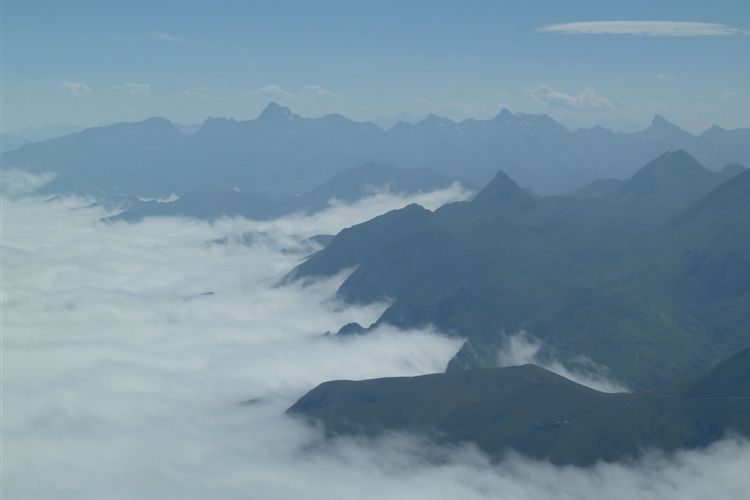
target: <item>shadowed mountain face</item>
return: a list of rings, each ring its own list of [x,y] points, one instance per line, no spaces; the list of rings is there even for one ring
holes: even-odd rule
[[[355,122],[337,114],[305,119],[272,102],[255,120],[243,121],[209,117],[197,132],[187,135],[163,118],[99,127],[38,143],[29,144],[3,154],[1,163],[35,171],[54,171],[60,175],[47,188],[49,192],[81,192],[99,194],[133,194],[159,197],[202,190],[239,188],[243,192],[266,195],[291,195],[307,191],[346,167],[374,161],[412,168],[427,166],[443,176],[464,178],[481,185],[490,181],[500,167],[521,185],[543,194],[570,192],[586,183],[602,177],[626,177],[650,159],[668,150],[683,148],[713,169],[734,162],[750,164],[750,129],[725,130],[715,126],[697,138],[658,116],[647,130],[630,134],[614,132],[600,127],[571,132],[546,115],[513,114],[506,110],[489,120],[466,120],[459,123],[432,115],[414,124],[400,122],[386,132],[374,124]]]
[[[212,220],[225,216],[232,217],[238,216],[258,220],[275,218],[295,212],[313,213],[326,208],[331,200],[352,202],[384,190],[395,193],[410,194],[432,191],[449,187],[454,181],[434,173],[428,169],[408,169],[380,164],[366,164],[343,171],[316,188],[300,196],[271,197],[229,189],[208,190],[191,192],[171,202],[141,201],[132,198],[126,201],[127,210],[109,220],[137,221],[150,216],[181,216]]]
[[[307,259],[291,275],[297,277],[333,274],[347,268],[357,268],[339,288],[340,297],[351,302],[367,302],[388,298],[394,301],[378,321],[409,327],[430,323],[469,340],[448,366],[449,370],[496,366],[496,355],[505,334],[524,329],[544,342],[543,354],[571,362],[583,356],[610,369],[614,376],[634,388],[668,385],[750,344],[750,264],[750,172],[745,170],[715,187],[728,174],[710,172],[684,152],[665,154],[622,183],[605,199],[565,197],[538,198],[520,188],[502,172],[471,201],[447,205],[432,213],[415,206],[392,212],[341,232],[324,250]]]
[[[704,446],[730,431],[750,436],[750,396],[747,391],[750,362],[750,349],[745,349],[681,392],[601,393],[533,365],[504,368],[480,369],[433,375],[353,381],[333,381],[324,383],[302,397],[288,412],[324,422],[328,435],[347,434],[375,435],[384,431],[406,431],[425,435],[443,443],[471,441],[496,459],[511,450],[559,464],[590,465],[600,460],[612,461],[636,457],[646,449],[655,448],[667,451]]]
[[[663,154],[638,171],[630,178],[624,181],[608,180],[597,181],[573,194],[576,197],[595,198],[636,205],[651,205],[650,209],[662,209],[667,210],[684,209],[709,190],[744,170],[741,166],[734,164],[725,166],[720,172],[710,171],[682,149]]]
[[[702,165],[682,149],[672,152],[668,152],[653,160],[627,180],[605,179],[596,181],[564,197],[556,197],[548,200],[560,210],[576,218],[596,218],[602,226],[624,227],[636,225],[642,227],[656,227],[669,221],[719,184],[743,171],[744,167],[737,164],[726,165],[720,171],[712,171]]]

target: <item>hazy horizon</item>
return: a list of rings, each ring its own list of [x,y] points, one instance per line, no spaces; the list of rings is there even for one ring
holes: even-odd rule
[[[532,10],[525,4],[475,3],[469,6],[452,3],[383,3],[358,7],[344,2],[289,2],[277,4],[212,2],[210,6],[196,2],[169,3],[117,2],[100,3],[81,0],[66,2],[3,2],[3,132],[60,123],[89,126],[163,116],[179,123],[197,123],[209,116],[225,116],[244,120],[256,116],[271,99],[309,117],[338,112],[360,122],[404,113],[417,117],[432,113],[456,120],[491,117],[505,106],[515,112],[547,113],[571,129],[599,124],[624,131],[642,128],[658,113],[694,134],[716,124],[725,128],[748,127],[750,75],[746,55],[750,50],[750,8],[746,2],[729,1],[707,4],[632,2],[617,7],[589,2],[536,2]]]
[[[431,115],[450,120],[456,123],[460,123],[467,120],[489,120],[506,110],[516,116],[525,115],[550,116],[571,131],[598,127],[602,127],[616,132],[629,133],[640,131],[649,127],[654,119],[660,117],[690,133],[697,136],[715,126],[726,128],[714,123],[704,129],[691,130],[673,121],[667,116],[655,113],[643,123],[628,123],[615,120],[611,121],[603,120],[588,124],[571,124],[565,120],[556,118],[553,113],[545,112],[534,113],[515,110],[505,107],[499,108],[496,113],[486,116],[469,116],[461,118],[454,118],[436,113],[431,113],[424,115],[414,115],[404,111],[391,115],[379,115],[368,119],[356,120],[344,114],[336,112],[313,115],[305,115],[296,112],[294,108],[286,106],[276,101],[269,101],[257,115],[240,118],[232,116],[209,115],[202,119],[194,122],[180,122],[167,116],[155,115],[132,120],[83,125],[62,122],[30,126],[21,129],[9,130],[4,130],[3,133],[20,136],[26,138],[25,133],[32,135],[58,129],[82,129],[112,125],[116,123],[132,123],[146,120],[152,118],[164,118],[180,127],[190,127],[192,133],[199,128],[207,120],[214,118],[223,118],[239,121],[247,121],[257,119],[265,108],[275,104],[289,109],[293,114],[306,118],[314,119],[332,115],[340,115],[359,123],[373,123],[386,131],[400,121],[413,124],[421,122]],[[742,127],[728,128],[728,130],[750,128],[750,125]],[[65,135],[62,133],[50,135]],[[73,132],[66,131],[65,134]]]

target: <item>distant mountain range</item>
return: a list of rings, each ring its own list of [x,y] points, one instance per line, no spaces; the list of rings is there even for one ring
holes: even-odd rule
[[[750,437],[750,349],[745,349],[681,389],[667,392],[601,393],[533,365],[464,371],[420,376],[354,381],[332,381],[323,383],[303,397],[289,409],[289,413],[321,421],[329,435],[352,434],[376,435],[386,431],[405,431],[427,436],[440,443],[473,442],[496,460],[512,450],[537,459],[546,459],[556,464],[590,465],[600,460],[613,461],[637,457],[648,449],[673,450],[706,446],[730,431]]]
[[[265,195],[294,195],[308,191],[336,173],[353,166],[371,162],[386,163],[409,168],[427,167],[444,176],[465,178],[482,186],[489,181],[500,168],[523,186],[543,195],[567,193],[599,178],[625,178],[662,152],[682,148],[713,170],[731,163],[750,164],[750,129],[727,130],[714,126],[696,137],[657,115],[648,129],[634,133],[619,133],[600,127],[570,131],[546,115],[514,114],[505,109],[490,120],[467,119],[459,123],[433,115],[415,123],[400,122],[386,131],[370,122],[358,123],[338,114],[306,119],[272,102],[256,119],[245,121],[209,117],[196,132],[193,127],[178,126],[162,118],[92,128],[70,135],[24,145],[2,154],[2,166],[25,168],[33,172],[54,171],[60,175],[45,189],[49,192],[81,192],[104,195],[135,195],[157,197],[203,190],[239,188],[243,192]]]
[[[16,149],[21,146],[27,143],[38,142],[79,132],[85,128],[83,127],[67,124],[59,124],[40,127],[29,127],[0,134],[0,153]]]
[[[106,219],[110,221],[123,220],[132,222],[153,216],[180,216],[211,220],[223,217],[242,217],[258,220],[275,218],[295,212],[314,213],[327,208],[331,200],[352,202],[382,191],[401,194],[414,194],[420,192],[429,192],[446,188],[459,181],[441,176],[426,168],[414,169],[401,168],[388,165],[371,163],[344,170],[314,189],[300,196],[283,196],[271,197],[250,193],[245,193],[235,189],[221,189],[197,191],[186,194],[173,201],[144,201],[131,197],[121,202],[126,208],[122,213]]]
[[[633,388],[663,387],[679,381],[750,344],[750,186],[750,172],[731,165],[718,172],[709,171],[683,150],[661,155],[625,181],[619,181],[598,192],[541,198],[522,189],[502,171],[470,201],[445,205],[432,213],[414,204],[341,231],[324,249],[301,264],[288,278],[331,275],[348,268],[356,269],[339,288],[339,296],[350,303],[394,300],[376,324],[389,323],[406,328],[431,323],[446,332],[468,339],[448,367],[448,371],[495,366],[504,335],[524,330],[544,341],[543,353],[586,371],[590,362],[609,368],[611,375]],[[355,332],[359,329],[349,325],[346,331]]]
[[[8,133],[0,134],[0,153],[16,149],[30,141],[18,135]]]

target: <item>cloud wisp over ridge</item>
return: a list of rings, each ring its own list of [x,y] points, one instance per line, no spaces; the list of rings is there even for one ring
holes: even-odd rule
[[[619,35],[665,37],[727,36],[745,35],[749,33],[736,27],[715,23],[668,21],[636,20],[614,20],[610,21],[590,21],[556,24],[541,27],[537,31],[541,32],[566,35]]]
[[[539,356],[543,346],[542,341],[523,331],[514,334],[505,336],[503,344],[497,355],[497,362],[499,367],[514,366],[526,364],[534,364],[578,383],[599,391],[608,393],[629,392],[627,387],[611,377],[606,367],[601,366],[584,357],[577,358],[575,367],[569,367],[554,358]]]
[[[573,111],[597,111],[612,110],[616,108],[611,101],[605,97],[600,95],[593,89],[589,87],[584,88],[579,94],[571,94],[561,91],[553,89],[550,85],[543,84],[529,91],[529,95],[538,102],[550,107],[562,108]]]

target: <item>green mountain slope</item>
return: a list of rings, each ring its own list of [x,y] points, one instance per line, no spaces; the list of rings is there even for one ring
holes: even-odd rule
[[[296,268],[293,277],[325,275],[356,267],[338,291],[342,298],[355,303],[387,299],[395,300],[379,321],[404,326],[432,323],[449,333],[467,338],[467,343],[449,365],[449,370],[494,366],[503,334],[524,329],[543,341],[545,353],[569,362],[582,356],[610,368],[615,376],[630,386],[644,388],[669,385],[722,358],[750,342],[748,295],[750,279],[745,279],[750,217],[746,204],[750,191],[749,173],[737,174],[701,200],[718,178],[681,151],[661,156],[625,183],[628,201],[646,196],[650,203],[575,198],[538,198],[519,187],[502,172],[471,201],[447,205],[433,213],[414,207],[396,211],[341,232],[326,248]],[[654,227],[641,224],[642,220],[663,218],[691,200],[697,204],[674,221]],[[633,202],[644,209],[635,218]],[[591,215],[605,204],[604,216]]]
[[[328,435],[347,434],[375,435],[386,430],[412,432],[430,437],[438,442],[473,442],[494,458],[500,458],[507,451],[514,450],[535,458],[548,459],[557,464],[588,465],[600,460],[612,461],[635,457],[645,449],[654,448],[670,451],[707,445],[729,431],[750,435],[750,397],[746,397],[750,354],[749,348],[739,357],[719,366],[705,378],[695,382],[691,392],[662,394],[653,392],[606,394],[583,386],[533,365],[504,368],[481,369],[422,376],[353,381],[334,381],[323,383],[303,397],[289,409],[289,413],[324,422]]]

